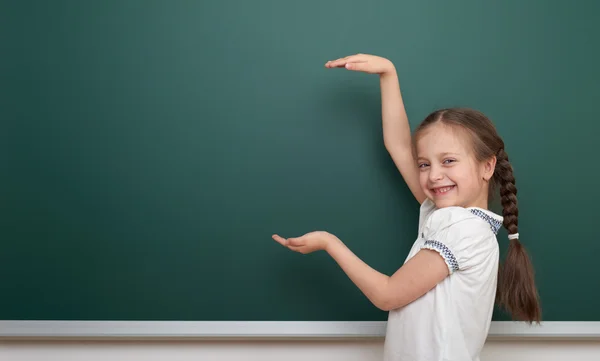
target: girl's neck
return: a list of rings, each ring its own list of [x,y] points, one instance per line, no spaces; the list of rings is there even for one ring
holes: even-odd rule
[[[482,194],[470,204],[466,207],[475,207],[488,210],[489,208],[488,196],[488,192],[482,192]]]

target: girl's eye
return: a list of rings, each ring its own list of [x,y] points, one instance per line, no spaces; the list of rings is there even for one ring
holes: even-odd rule
[[[449,164],[455,161],[454,159],[448,159],[444,160],[443,164]]]
[[[420,168],[423,168],[429,165],[426,163],[421,163],[417,166]]]

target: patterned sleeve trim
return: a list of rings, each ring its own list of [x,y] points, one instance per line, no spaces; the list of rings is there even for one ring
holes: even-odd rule
[[[455,256],[449,248],[444,244],[438,241],[432,240],[426,240],[422,248],[430,249],[436,251],[441,255],[448,267],[451,273],[459,270],[459,266]]]

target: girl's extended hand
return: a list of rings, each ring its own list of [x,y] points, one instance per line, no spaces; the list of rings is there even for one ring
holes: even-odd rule
[[[393,63],[389,60],[385,58],[377,56],[365,54],[356,54],[335,60],[329,61],[325,64],[325,67],[330,68],[339,68],[344,67],[349,70],[358,71],[374,74],[382,74],[396,70],[395,69]]]
[[[320,231],[315,231],[303,235],[303,236],[292,238],[284,238],[276,234],[272,236],[274,240],[293,251],[305,254],[321,250],[326,250],[329,244],[338,238],[328,232]]]

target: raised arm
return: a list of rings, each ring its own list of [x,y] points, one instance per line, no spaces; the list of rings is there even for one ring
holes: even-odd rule
[[[412,150],[411,133],[395,67],[390,62],[391,68],[387,71],[380,75],[380,81],[382,108],[382,120],[384,143],[387,150],[396,166],[402,175],[409,188],[419,203],[422,203],[426,197],[420,186],[418,170],[417,165]]]
[[[327,62],[325,67],[332,68],[344,67],[349,70],[376,74],[380,75],[380,84],[382,108],[382,120],[384,143],[393,161],[403,177],[407,185],[419,203],[425,201],[425,196],[420,186],[418,170],[412,151],[411,133],[401,93],[396,69],[390,60],[376,56],[364,54],[358,54]]]

